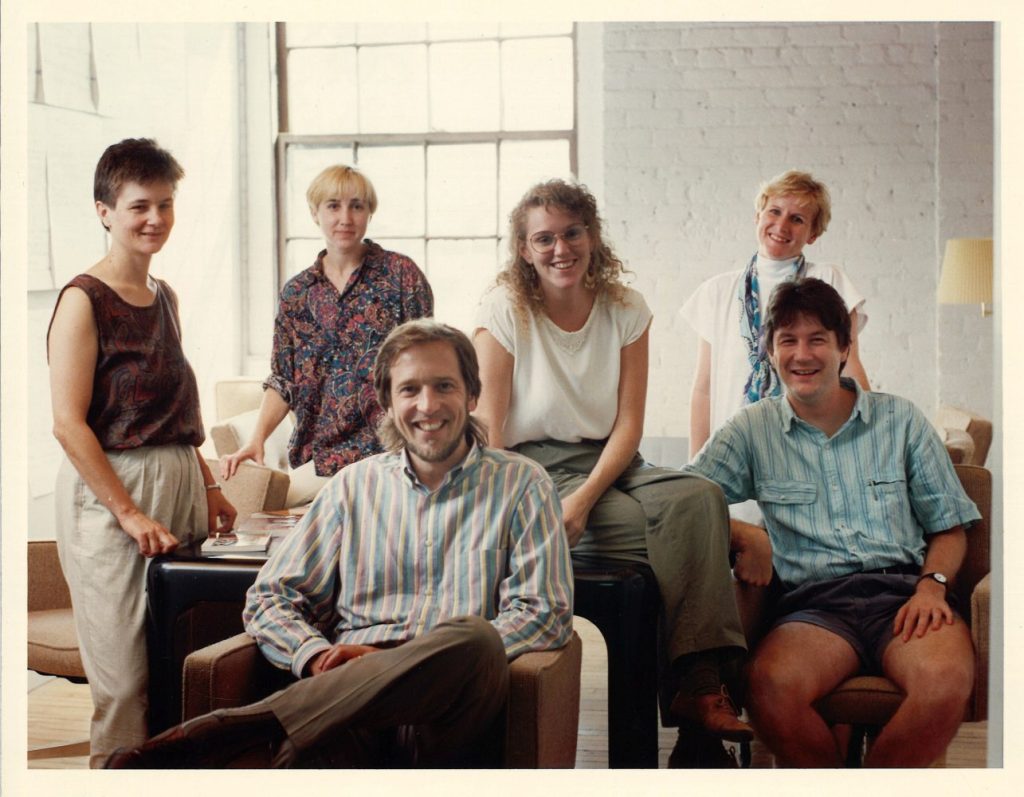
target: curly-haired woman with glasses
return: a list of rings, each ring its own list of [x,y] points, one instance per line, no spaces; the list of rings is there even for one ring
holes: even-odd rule
[[[567,536],[578,561],[649,562],[657,578],[664,603],[667,646],[678,687],[670,710],[681,719],[689,719],[722,738],[744,740],[753,734],[723,694],[720,666],[745,648],[729,571],[729,528],[725,504],[717,488],[702,479],[646,464],[637,452],[643,429],[647,385],[649,329],[652,315],[641,294],[621,283],[623,265],[603,238],[595,198],[582,186],[554,180],[530,188],[510,216],[510,258],[493,289],[481,301],[474,337],[484,383],[476,414],[488,425],[490,445],[511,448],[543,464],[559,490]]]

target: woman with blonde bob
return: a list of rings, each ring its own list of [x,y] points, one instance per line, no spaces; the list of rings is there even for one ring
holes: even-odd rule
[[[253,438],[237,452],[221,460],[222,477],[231,478],[241,462],[251,459],[263,465],[265,441],[290,411],[295,413],[295,428],[289,443],[289,462],[294,469],[311,462],[317,478],[302,479],[311,486],[307,494],[293,497],[296,502],[310,501],[328,478],[346,465],[382,450],[374,430],[384,414],[375,397],[371,371],[379,346],[393,328],[406,321],[433,314],[433,295],[425,277],[412,260],[364,238],[369,221],[377,207],[377,196],[371,181],[353,166],[337,165],[326,168],[311,182],[306,195],[311,216],[324,238],[325,246],[312,265],[287,282],[282,291],[275,325],[270,375],[263,384],[264,392]]]
[[[752,734],[724,694],[719,667],[745,648],[729,568],[729,530],[725,504],[718,489],[702,479],[646,464],[637,452],[643,429],[647,385],[649,325],[653,316],[640,293],[622,284],[623,264],[605,241],[594,197],[582,186],[554,180],[531,187],[510,215],[510,257],[495,286],[482,298],[474,334],[483,385],[477,413],[489,429],[489,445],[511,448],[542,463],[559,489],[567,537],[577,560],[649,562],[658,581],[664,605],[666,645],[678,689],[670,708],[676,717],[693,721],[720,738],[747,740]]]
[[[790,170],[762,183],[755,198],[755,233],[758,247],[745,269],[720,274],[702,283],[681,309],[681,314],[699,335],[698,363],[692,388],[689,449],[692,457],[727,419],[744,406],[768,396],[781,395],[782,387],[768,360],[761,322],[773,289],[780,283],[802,277],[817,277],[838,290],[851,313],[852,339],[846,375],[856,379],[866,391],[871,388],[860,357],[857,337],[867,320],[864,297],[838,266],[809,262],[803,250],[824,235],[831,219],[831,199],[827,187],[807,172]]]
[[[720,274],[703,282],[679,312],[698,334],[697,366],[693,378],[690,408],[690,457],[694,457],[716,430],[743,407],[766,397],[781,395],[782,385],[769,360],[762,322],[773,290],[780,284],[802,277],[815,277],[834,287],[850,310],[851,338],[849,357],[844,372],[869,391],[870,384],[859,354],[858,335],[866,323],[865,299],[838,265],[809,262],[803,250],[824,235],[833,214],[828,188],[806,171],[789,170],[762,183],[754,199],[757,249],[745,269]],[[760,586],[768,585],[772,576],[771,550],[756,500],[730,505],[733,537],[744,537],[746,554],[737,557],[735,565],[736,578]]]

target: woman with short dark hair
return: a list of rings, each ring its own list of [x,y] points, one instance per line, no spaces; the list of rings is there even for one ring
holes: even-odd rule
[[[65,451],[56,486],[58,551],[71,593],[80,648],[94,706],[91,730],[90,767],[98,767],[117,747],[140,744],[146,737],[148,672],[145,635],[145,582],[148,559],[232,525],[235,515],[198,450],[204,438],[195,376],[183,353],[177,298],[167,283],[150,275],[151,258],[161,250],[173,228],[175,189],[184,172],[173,156],[150,139],[127,139],[106,149],[96,167],[94,190],[96,213],[111,239],[107,255],[61,289],[47,335],[55,435]]]

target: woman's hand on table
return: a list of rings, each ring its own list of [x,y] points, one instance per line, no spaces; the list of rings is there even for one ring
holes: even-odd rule
[[[220,489],[208,489],[207,493],[208,509],[208,531],[212,533],[229,531],[232,527],[237,515],[237,511]]]
[[[135,509],[118,520],[121,527],[136,543],[140,554],[146,557],[151,557],[172,552],[178,547],[179,541],[167,528]]]

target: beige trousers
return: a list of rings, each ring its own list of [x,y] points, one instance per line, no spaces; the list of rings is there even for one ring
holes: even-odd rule
[[[359,657],[320,675],[304,678],[243,711],[271,709],[289,736],[280,764],[307,767],[442,767],[497,766],[504,726],[495,724],[508,694],[508,665],[501,638],[493,626],[481,617],[469,616],[445,620],[424,634],[403,644]]]
[[[70,589],[82,658],[94,705],[90,737],[90,767],[101,767],[107,756],[120,746],[137,746],[147,739],[148,675],[145,628],[146,612],[146,573],[149,560],[140,555],[135,541],[121,529],[113,515],[98,499],[66,458],[59,469],[55,493],[57,542],[61,565]],[[105,452],[114,470],[142,513],[163,524],[182,541],[205,537],[207,524],[206,494],[194,447],[185,445],[169,445]]]

